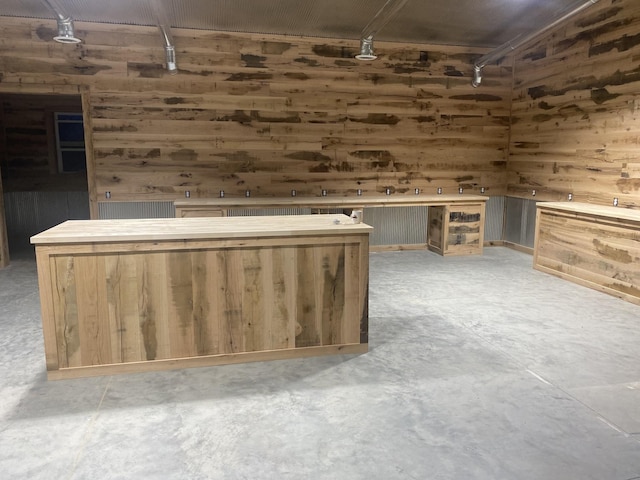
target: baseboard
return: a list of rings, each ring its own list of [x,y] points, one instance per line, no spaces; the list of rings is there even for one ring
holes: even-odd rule
[[[504,245],[505,247],[513,249],[527,254],[532,255],[534,254],[534,249],[530,247],[528,247],[514,243],[506,241],[505,240]]]
[[[373,252],[399,251],[410,250],[424,250],[428,249],[427,244],[402,244],[400,245],[370,245],[370,251]]]
[[[502,240],[493,240],[489,241],[485,241],[484,243],[484,247],[501,246],[505,246],[505,242]]]
[[[501,246],[525,253],[533,256],[534,250],[533,248],[517,244],[512,242],[501,240],[491,240],[493,241],[488,241],[484,243],[485,247],[497,246]]]

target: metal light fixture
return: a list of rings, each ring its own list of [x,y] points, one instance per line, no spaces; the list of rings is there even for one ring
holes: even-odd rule
[[[476,89],[480,84],[482,80],[482,69],[486,63],[484,65],[480,66],[480,64],[475,64],[473,73],[472,86]]]
[[[366,38],[361,38],[360,45],[360,53],[354,57],[357,59],[364,61],[370,61],[378,59],[373,50],[373,38],[374,37],[370,36]]]
[[[175,48],[167,26],[163,25],[158,25],[163,38],[165,44],[164,47],[165,51],[166,67],[170,75],[174,75],[178,73],[176,58]]]
[[[57,19],[58,35],[53,37],[53,40],[60,43],[69,44],[74,44],[81,43],[81,39],[75,37],[73,20],[69,17],[62,19]]]
[[[378,31],[382,28],[394,17],[395,17],[408,0],[388,0],[368,24],[364,28],[361,34],[360,47],[360,53],[354,58],[364,61],[371,61],[377,58],[373,49],[373,38]]]
[[[472,86],[477,87],[482,83],[482,69],[488,64],[498,60],[517,48],[525,44],[580,12],[586,8],[598,2],[600,0],[577,0],[572,6],[568,7],[565,14],[557,18],[545,26],[538,30],[525,36],[520,35],[493,50],[480,58],[475,62],[473,71]]]
[[[170,27],[166,12],[164,7],[159,0],[151,0],[151,6],[155,16],[156,22],[160,32],[164,46],[165,54],[166,69],[170,75],[174,75],[178,73],[178,70],[176,60],[176,52],[172,36],[170,31]]]
[[[57,4],[56,0],[42,0],[42,3],[56,15],[58,34],[52,38],[54,41],[65,44],[76,44],[83,41],[75,36],[73,19],[68,15],[66,15],[61,7]]]

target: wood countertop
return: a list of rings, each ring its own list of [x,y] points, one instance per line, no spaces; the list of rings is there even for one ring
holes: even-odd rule
[[[576,202],[541,202],[537,203],[537,208],[552,210],[590,215],[640,223],[640,210],[636,210],[619,207],[609,206]]]
[[[446,205],[454,203],[481,202],[486,202],[488,197],[477,195],[452,194],[448,195],[422,195],[370,196],[314,197],[255,197],[188,199],[174,201],[175,207],[217,207],[226,208],[255,206],[259,208],[270,207],[300,207],[304,206],[333,208],[338,207],[385,206],[440,205]]]
[[[69,220],[31,237],[31,243],[37,245],[73,243],[93,243],[141,241],[241,238],[348,234],[370,233],[373,227],[362,223],[357,224],[347,215],[292,215],[292,216],[197,218],[130,219],[118,220]]]

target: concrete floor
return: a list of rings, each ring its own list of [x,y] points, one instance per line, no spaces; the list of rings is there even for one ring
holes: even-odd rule
[[[530,256],[501,247],[487,248],[482,257],[444,258],[425,251],[371,254],[370,321],[370,353],[358,356],[327,357],[53,382],[46,381],[35,267],[32,259],[14,259],[10,268],[0,271],[0,479],[466,479],[640,480],[640,307],[533,270]]]

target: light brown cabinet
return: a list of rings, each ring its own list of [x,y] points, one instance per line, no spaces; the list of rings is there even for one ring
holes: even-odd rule
[[[482,253],[484,240],[484,218],[485,204],[456,204],[440,206],[430,206],[428,216],[428,248],[433,251],[445,256],[450,255],[469,255]]]

